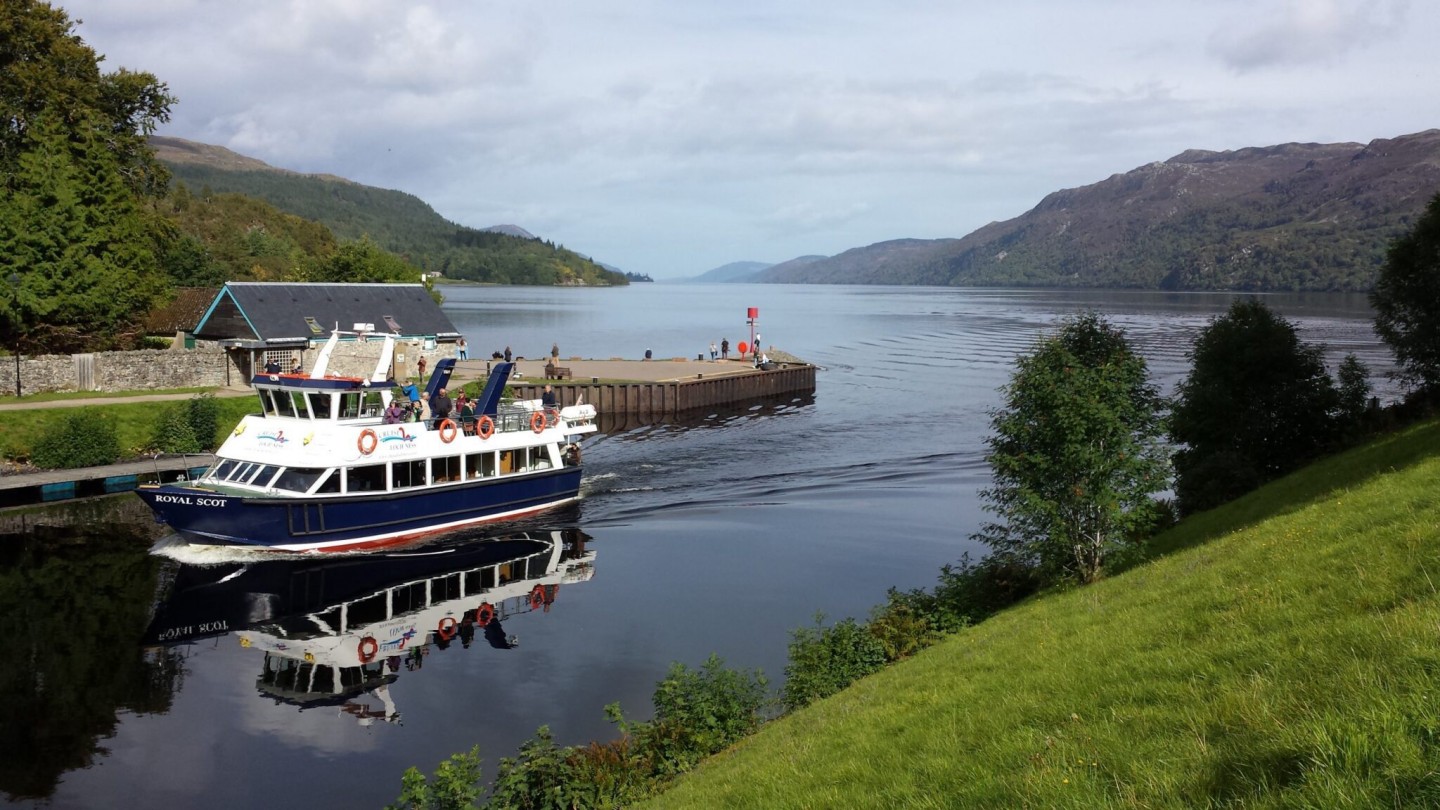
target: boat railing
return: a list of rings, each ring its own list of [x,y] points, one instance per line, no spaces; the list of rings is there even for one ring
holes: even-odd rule
[[[204,471],[215,465],[216,457],[213,453],[167,453],[162,452],[153,454],[150,458],[157,483],[181,482],[198,479]]]

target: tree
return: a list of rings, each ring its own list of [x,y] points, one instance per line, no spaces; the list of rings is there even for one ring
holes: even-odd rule
[[[172,96],[152,75],[127,71],[101,73],[99,56],[72,32],[75,25],[64,11],[37,0],[10,0],[0,5],[0,304],[6,345],[14,351],[59,352],[123,346],[139,334],[136,325],[167,285],[154,255],[159,217],[146,210],[141,200],[160,194],[169,178],[146,144],[146,137],[168,117]]]
[[[1436,194],[1411,231],[1394,241],[1389,248],[1369,300],[1376,311],[1375,331],[1395,354],[1404,380],[1412,385],[1431,392],[1440,387],[1440,194]]]
[[[3,342],[13,349],[32,352],[64,352],[121,347],[139,335],[138,322],[167,287],[152,250],[149,223],[118,171],[117,159],[95,127],[82,125],[68,132],[56,119],[46,116],[31,123],[28,146],[7,189],[0,190],[0,299],[5,302]]]
[[[991,412],[992,435],[987,441],[994,485],[980,493],[988,510],[1005,521],[987,525],[976,537],[1000,554],[1032,565],[1047,584],[1063,580],[1093,581],[1102,575],[1107,558],[1132,547],[1158,516],[1158,505],[1151,496],[1167,486],[1168,466],[1162,443],[1162,400],[1148,380],[1147,364],[1129,345],[1123,333],[1092,312],[1066,320],[1056,334],[1043,339],[1031,354],[1018,358],[1013,378],[1003,390],[1006,406]]]
[[[1324,366],[1322,347],[1302,343],[1294,326],[1255,298],[1234,301],[1226,313],[1213,319],[1198,336],[1190,353],[1193,369],[1179,385],[1171,417],[1170,436],[1179,447],[1174,456],[1177,503],[1183,514],[1217,506],[1312,460],[1335,442],[1340,397]]]

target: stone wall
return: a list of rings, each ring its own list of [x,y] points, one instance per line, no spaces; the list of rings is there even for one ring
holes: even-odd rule
[[[60,355],[0,356],[0,397],[17,395],[17,369],[21,394],[80,391],[111,392],[201,387],[212,388],[248,384],[251,372],[250,351],[226,350],[204,342],[193,349],[143,350]],[[336,375],[369,377],[374,371],[384,340],[339,342],[331,356],[328,372]],[[419,340],[396,342],[396,356],[406,358],[393,364],[395,379],[416,376],[415,362],[421,355],[427,359],[427,375],[439,359],[455,356],[454,344],[442,343],[427,350]],[[307,374],[319,356],[320,343],[298,354]],[[263,362],[253,366],[257,372]]]

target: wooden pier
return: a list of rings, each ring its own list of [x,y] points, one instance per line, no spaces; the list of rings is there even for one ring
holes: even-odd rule
[[[624,422],[664,421],[705,409],[740,406],[787,397],[813,396],[815,390],[816,367],[808,364],[777,364],[770,370],[746,368],[735,372],[706,374],[703,370],[688,378],[647,381],[605,382],[596,377],[583,377],[578,370],[569,380],[527,380],[511,385],[518,399],[539,399],[544,384],[551,384],[562,407],[581,401],[595,405],[600,414]]]

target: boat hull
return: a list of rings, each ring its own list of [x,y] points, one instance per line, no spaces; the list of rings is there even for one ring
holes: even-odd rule
[[[154,511],[158,522],[166,524],[191,543],[259,547],[278,550],[339,552],[390,546],[466,526],[517,518],[552,508],[578,499],[582,468],[576,466],[518,476],[374,494],[321,497],[268,497],[224,494],[200,486],[175,484],[143,487],[136,491]]]

